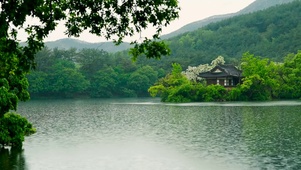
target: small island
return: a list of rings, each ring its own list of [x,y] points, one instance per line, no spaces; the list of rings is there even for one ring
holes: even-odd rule
[[[220,56],[209,64],[201,65],[197,67],[188,67],[187,71],[182,71],[181,65],[176,63],[172,64],[173,69],[171,73],[159,80],[156,84],[149,88],[149,92],[153,97],[160,96],[163,102],[183,102],[236,101],[254,101],[298,99],[301,99],[301,52],[287,55],[282,63],[278,63],[266,58],[257,57],[247,52],[243,56],[239,65],[235,67],[232,65],[225,65],[224,57]]]

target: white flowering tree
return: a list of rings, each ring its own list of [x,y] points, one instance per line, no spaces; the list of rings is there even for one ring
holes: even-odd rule
[[[218,65],[222,65],[226,63],[225,62],[224,57],[220,56],[217,57],[217,58],[212,61],[210,65],[208,64],[201,64],[198,66],[194,67],[188,66],[188,67],[185,72],[184,70],[182,73],[184,75],[191,81],[201,81],[204,79],[200,77],[197,76],[201,73],[209,71],[213,68]]]

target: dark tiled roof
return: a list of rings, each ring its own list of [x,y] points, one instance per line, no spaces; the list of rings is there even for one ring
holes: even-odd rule
[[[215,67],[211,70],[207,72],[201,73],[200,72],[199,77],[207,78],[222,77],[230,76],[237,77],[242,77],[242,71],[238,70],[235,66],[231,65],[219,65]],[[218,68],[221,72],[215,72]]]

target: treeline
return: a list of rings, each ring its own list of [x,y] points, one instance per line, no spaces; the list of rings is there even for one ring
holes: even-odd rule
[[[196,31],[190,32],[167,40],[173,54],[169,57],[163,58],[161,65],[165,67],[170,67],[170,64],[175,62],[181,64],[182,68],[187,68],[187,66],[195,66],[201,64],[208,63],[216,57],[220,55],[224,56],[227,62],[238,64],[241,57],[247,51],[257,56],[264,56],[275,61],[282,61],[284,56],[290,53],[296,53],[301,47],[301,21],[301,1],[294,1],[294,2],[277,6],[264,10],[248,14],[237,16],[215,23],[210,24],[207,26]]]
[[[224,87],[220,85],[211,85],[207,86],[204,82],[189,81],[182,73],[182,68],[180,64],[173,64],[173,71],[165,77],[159,80],[154,86],[150,87],[149,91],[152,96],[160,96],[163,102],[191,102],[214,101],[259,101],[277,99],[301,99],[301,50],[300,53],[287,55],[282,63],[278,63],[265,58],[257,57],[249,53],[245,53],[242,58],[240,66],[243,72],[244,77],[241,84],[230,90],[228,90]]]
[[[36,69],[31,72],[28,76],[29,86],[29,91],[32,97],[95,97],[99,98],[118,97],[134,97],[149,96],[147,89],[159,78],[165,76],[165,70],[135,63],[128,57],[122,53],[110,54],[104,51],[96,49],[84,49],[79,51],[76,49],[63,50],[55,49],[52,50],[45,48],[36,55]]]

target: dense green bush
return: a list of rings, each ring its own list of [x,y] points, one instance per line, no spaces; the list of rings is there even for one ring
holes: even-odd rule
[[[188,83],[187,84],[183,84],[179,86],[176,88],[170,89],[167,101],[170,102],[189,102],[194,101],[192,100],[193,96],[191,93],[193,93],[193,88],[192,84]]]
[[[211,101],[225,101],[226,99],[227,90],[222,86],[220,85],[210,85],[206,87],[206,94],[205,92],[203,99],[204,97],[204,101],[210,102]]]
[[[0,146],[11,145],[17,147],[21,147],[24,140],[24,137],[32,134],[36,132],[36,129],[32,127],[32,124],[28,122],[28,120],[24,117],[18,114],[9,112],[9,113],[4,114],[4,116],[0,118]]]
[[[228,93],[227,100],[230,101],[245,101],[247,100],[246,96],[242,95],[242,92],[240,88],[240,85],[239,85],[235,88],[231,89]]]
[[[150,87],[148,90],[151,96],[155,97],[156,95],[160,96],[162,101],[167,102],[191,102],[193,97],[192,92],[193,94],[193,87],[192,82],[189,81],[182,73],[182,68],[179,64],[175,63],[173,64],[172,65],[173,69],[171,74],[169,74],[163,78],[158,81],[155,85]]]

